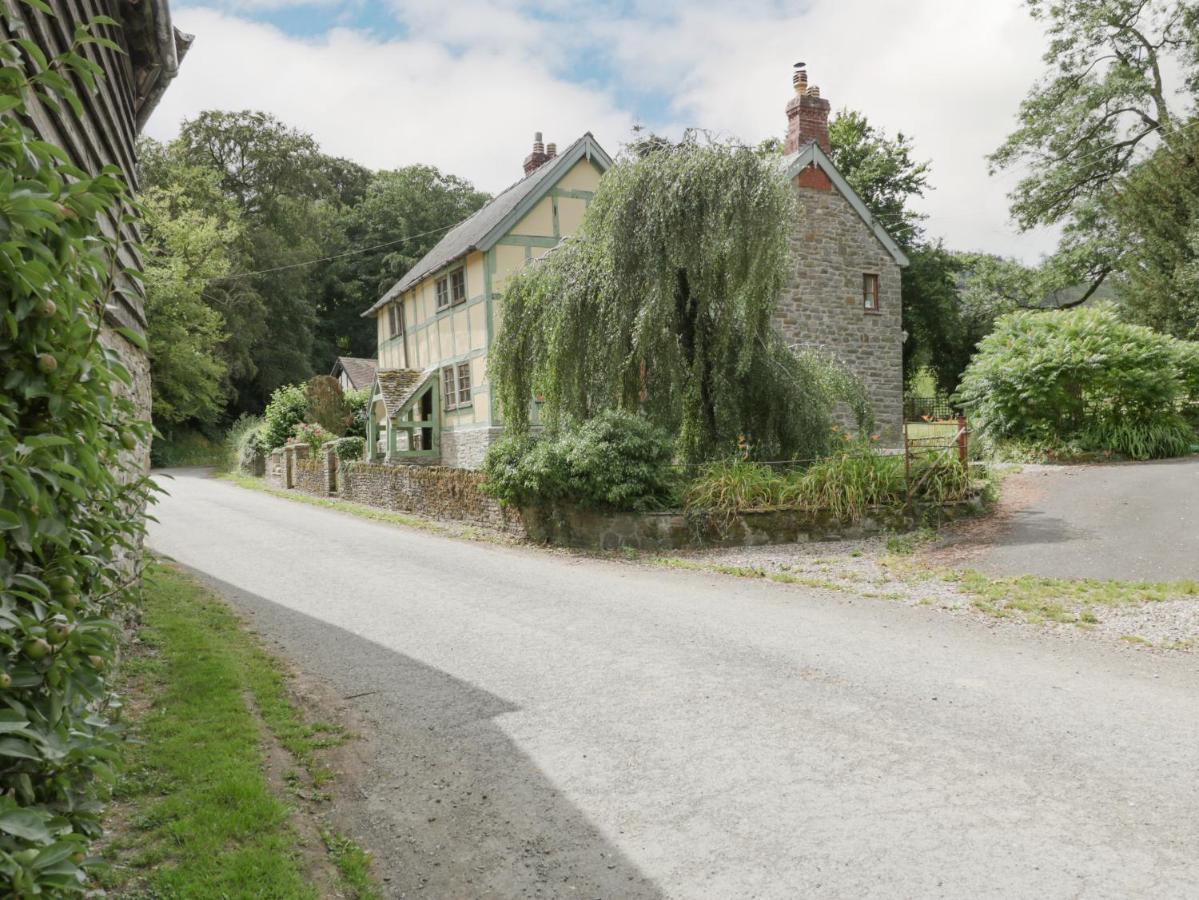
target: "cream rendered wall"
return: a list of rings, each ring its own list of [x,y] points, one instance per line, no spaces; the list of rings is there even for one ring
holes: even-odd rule
[[[432,274],[403,294],[405,335],[392,341],[387,338],[388,318],[386,307],[378,311],[377,324],[380,368],[428,369],[467,361],[471,364],[472,406],[443,412],[443,430],[453,432],[484,428],[496,424],[490,400],[486,353],[491,339],[502,325],[502,303],[499,298],[509,277],[549,249],[549,244],[579,229],[590,195],[598,186],[601,174],[596,166],[584,158],[575,164],[487,253],[472,251],[465,260],[466,303],[440,311],[436,309],[435,282],[461,262]]]

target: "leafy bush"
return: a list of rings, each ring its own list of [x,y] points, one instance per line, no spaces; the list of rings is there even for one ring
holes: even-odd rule
[[[797,510],[808,512],[828,512],[845,521],[858,522],[873,508],[897,508],[907,503],[907,484],[903,456],[877,454],[862,443],[816,462],[806,468],[783,472],[767,466],[739,459],[709,465],[685,488],[684,505],[690,511],[702,511],[728,516],[746,512]],[[971,470],[952,454],[934,454],[912,461],[913,498],[921,503],[938,504],[968,499],[974,488]]]
[[[25,124],[31,120],[23,98],[35,91],[60,97],[64,108],[78,103],[58,69],[76,71],[90,83],[99,73],[95,64],[81,55],[80,44],[90,43],[87,27],[77,31],[70,52],[27,75],[24,54],[11,39],[0,44],[0,206],[3,210],[3,249],[0,270],[0,497],[0,773],[0,895],[8,897],[56,896],[83,892],[88,845],[100,832],[98,800],[119,759],[109,675],[117,647],[115,616],[128,601],[152,483],[143,474],[144,453],[152,432],[131,399],[133,381],[121,355],[130,343],[145,349],[144,337],[126,330],[102,335],[105,308],[119,288],[121,239],[131,201],[120,178],[109,169],[94,177],[64,162],[62,151],[40,140]]]
[[[349,414],[349,423],[345,431],[346,437],[357,437],[365,440],[367,433],[367,412],[369,404],[370,389],[350,389],[343,394]]]
[[[262,436],[266,450],[272,450],[282,446],[292,437],[296,426],[306,421],[308,402],[307,394],[303,385],[285,385],[274,391],[263,413],[264,425]]]
[[[1016,313],[998,320],[995,331],[983,340],[962,381],[958,398],[973,411],[979,426],[991,437],[1047,446],[1076,444],[1085,450],[1118,452],[1138,460],[1184,454],[1194,441],[1194,430],[1183,415],[1187,405],[1199,399],[1199,353],[1193,345],[1120,320],[1114,307],[1103,305],[1094,308]]]
[[[265,453],[267,448],[264,442],[265,421],[262,417],[242,415],[230,427],[226,435],[224,467],[229,470],[253,473],[257,467],[256,463]]]
[[[618,410],[607,410],[575,429],[540,436],[512,435],[491,446],[484,464],[486,479],[483,490],[507,504],[525,507],[546,507],[562,501],[589,508],[636,510],[658,508],[666,504],[673,494],[673,473],[671,467],[671,442],[668,436],[638,415]]]
[[[362,460],[364,456],[365,444],[365,438],[356,436],[350,436],[338,439],[332,442],[332,446],[342,464]]]
[[[295,427],[293,435],[296,440],[309,446],[311,455],[314,459],[320,452],[325,443],[335,440],[336,436],[319,424],[311,423],[301,423]]]

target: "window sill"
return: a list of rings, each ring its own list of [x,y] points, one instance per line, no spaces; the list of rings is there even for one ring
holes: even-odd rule
[[[881,309],[865,309],[863,311],[864,315],[871,316],[880,316],[883,314]]]

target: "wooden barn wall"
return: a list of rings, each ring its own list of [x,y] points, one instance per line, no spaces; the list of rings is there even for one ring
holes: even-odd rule
[[[59,113],[33,100],[29,110],[32,124],[44,140],[62,147],[79,167],[94,174],[107,164],[119,167],[131,189],[136,190],[136,125],[133,78],[129,57],[97,45],[88,45],[81,53],[100,65],[106,74],[91,97],[81,83],[75,85],[84,106],[84,114],[78,118],[65,104]],[[15,0],[1,0],[13,16],[13,26],[0,21],[0,30],[6,37],[25,36],[35,41],[51,59],[69,48],[76,27],[101,14],[121,21],[121,0],[47,0],[55,14],[51,17]],[[145,323],[141,290],[136,283],[123,277],[108,313],[111,323],[143,331]],[[121,262],[124,267],[141,270],[141,257],[131,244],[138,241],[137,229],[126,224],[123,233]],[[102,26],[97,32],[127,49],[127,43],[120,27]],[[113,236],[117,223],[111,218],[104,223],[106,232]],[[33,72],[32,60],[25,60],[29,71]],[[24,29],[25,35],[11,34]]]

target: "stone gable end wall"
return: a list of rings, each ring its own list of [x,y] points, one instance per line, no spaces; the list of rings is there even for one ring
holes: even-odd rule
[[[779,304],[775,322],[790,345],[830,352],[863,380],[873,405],[879,429],[887,445],[901,443],[903,378],[902,354],[901,268],[850,204],[837,190],[807,186],[801,180],[796,189],[799,205],[799,222],[791,237],[795,270]],[[866,272],[880,275],[880,313],[863,311],[862,278]]]

